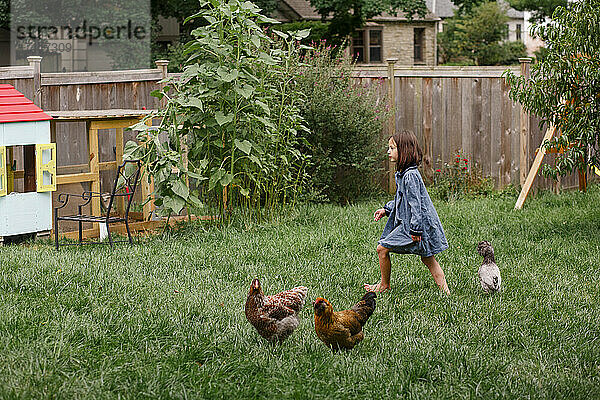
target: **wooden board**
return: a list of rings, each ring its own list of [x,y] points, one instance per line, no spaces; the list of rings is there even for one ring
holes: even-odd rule
[[[540,167],[543,158],[546,153],[544,146],[544,143],[552,138],[556,130],[554,126],[551,126],[546,132],[540,144],[539,149],[523,186],[514,208],[517,210],[522,208],[525,201]]]
[[[137,232],[146,232],[163,229],[167,223],[166,218],[158,221],[144,221],[130,222],[129,226],[132,233]],[[125,224],[111,224],[110,227],[111,233],[114,233],[122,235],[127,235],[127,233]],[[88,229],[84,230],[82,235],[83,239],[95,238],[99,237],[99,229],[97,228]],[[168,226],[175,226],[179,223],[188,221],[188,216],[176,216],[169,219]],[[59,238],[77,240],[79,232],[75,231],[59,233]],[[191,215],[190,220],[199,220],[206,221],[219,219],[218,217],[212,216],[195,216]]]
[[[46,111],[47,114],[58,120],[86,120],[101,119],[114,118],[112,119],[121,118],[137,118],[142,117],[156,111],[156,110],[123,109],[117,109],[101,110],[90,109],[88,110],[79,110],[57,111]],[[97,128],[101,130],[105,128]]]

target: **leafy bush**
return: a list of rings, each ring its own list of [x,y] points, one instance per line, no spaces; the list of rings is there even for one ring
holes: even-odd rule
[[[461,152],[457,152],[453,162],[444,164],[441,169],[437,169],[434,173],[433,182],[428,192],[434,197],[447,201],[484,195],[490,195],[494,187],[492,180],[489,178],[484,178],[478,168],[469,168],[469,160],[462,155]]]
[[[382,131],[391,111],[380,80],[369,87],[359,86],[351,75],[353,67],[350,58],[341,54],[334,56],[335,47],[322,45],[305,53],[304,62],[298,72],[298,89],[307,100],[300,105],[300,112],[310,131],[306,137],[311,146],[313,166],[309,172],[312,177],[314,188],[329,201],[346,204],[358,198],[372,194],[378,190],[375,177],[382,165],[382,154],[385,149],[386,141],[382,140]]]

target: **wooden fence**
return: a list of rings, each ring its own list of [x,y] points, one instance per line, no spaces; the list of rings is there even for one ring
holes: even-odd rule
[[[395,105],[394,129],[412,129],[420,140],[425,152],[424,167],[425,175],[430,177],[434,170],[452,161],[458,151],[486,176],[492,177],[497,187],[522,183],[544,134],[538,126],[538,118],[524,114],[519,105],[511,101],[508,95],[509,89],[502,76],[507,67],[408,67],[396,66],[394,60],[389,60],[387,66],[355,69],[355,77],[365,85],[380,79]],[[159,81],[167,75],[165,62],[158,62],[156,69],[99,72],[56,73],[40,73],[40,57],[30,57],[30,66],[0,68],[0,82],[13,85],[43,109],[49,111],[159,108],[159,101],[149,94],[159,87]],[[69,173],[89,162],[87,137],[83,123],[58,123],[56,134],[59,173]],[[100,135],[100,162],[114,161],[115,156],[115,134]],[[533,188],[554,188],[554,181],[538,177]],[[577,187],[577,178],[575,174],[562,180],[562,187]],[[512,71],[527,73],[529,64],[523,63],[522,68],[511,66]],[[106,175],[102,183],[110,183],[112,178]],[[546,161],[551,163],[554,155],[548,155]]]
[[[425,176],[431,177],[434,171],[443,168],[444,163],[452,163],[458,152],[485,176],[493,178],[496,188],[502,188],[509,184],[522,185],[535,156],[535,150],[540,146],[546,127],[540,130],[539,119],[524,112],[520,106],[509,98],[509,89],[502,74],[508,69],[518,74],[529,74],[529,59],[522,59],[521,67],[409,67],[395,66],[395,60],[388,60],[387,67],[357,68],[354,75],[364,86],[375,80],[382,80],[396,111],[392,129],[406,129],[414,131],[423,147]],[[537,176],[534,188],[558,189],[555,181]],[[559,184],[564,188],[576,187],[578,183],[577,173],[563,178]],[[546,155],[546,162],[553,163],[555,155]]]

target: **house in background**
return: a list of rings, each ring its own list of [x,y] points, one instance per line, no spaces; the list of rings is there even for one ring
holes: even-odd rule
[[[383,64],[390,58],[398,58],[398,65],[424,65],[433,66],[437,64],[437,35],[440,18],[430,12],[423,18],[414,19],[410,21],[400,14],[396,16],[385,14],[375,17],[367,22],[363,28],[355,31],[352,36],[351,41],[350,51],[358,63],[374,65]],[[321,16],[311,6],[309,0],[279,0],[278,9],[273,17],[282,22],[291,22],[301,20],[321,20]]]
[[[531,39],[528,34],[528,29],[526,29],[526,24],[525,13],[509,7],[505,1],[499,0],[499,4],[507,7],[507,16],[509,17],[508,26],[508,35],[505,39],[508,41],[520,41],[527,45],[528,41]],[[439,25],[439,32],[443,32],[444,20],[454,16],[454,13],[457,8],[451,0],[426,0],[426,4],[429,10],[442,19]]]

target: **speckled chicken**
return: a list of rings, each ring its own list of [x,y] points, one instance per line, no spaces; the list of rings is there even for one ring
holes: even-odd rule
[[[245,306],[245,313],[248,320],[256,329],[261,336],[272,342],[281,342],[291,335],[298,326],[300,321],[298,315],[304,305],[308,289],[303,286],[298,287],[270,296],[264,296],[259,279],[254,279],[251,284]]]
[[[494,250],[490,242],[486,241],[483,241],[478,244],[477,250],[480,255],[484,257],[483,262],[478,271],[479,276],[482,289],[487,293],[494,293],[500,290],[501,286],[501,278],[499,269],[495,261],[494,254]]]
[[[334,312],[331,303],[327,300],[321,297],[317,298],[314,304],[315,322],[315,328],[318,338],[334,350],[345,349],[351,349],[364,338],[362,328],[374,311],[376,303],[375,299],[377,295],[373,292],[367,292],[359,302],[350,309],[341,311]]]

